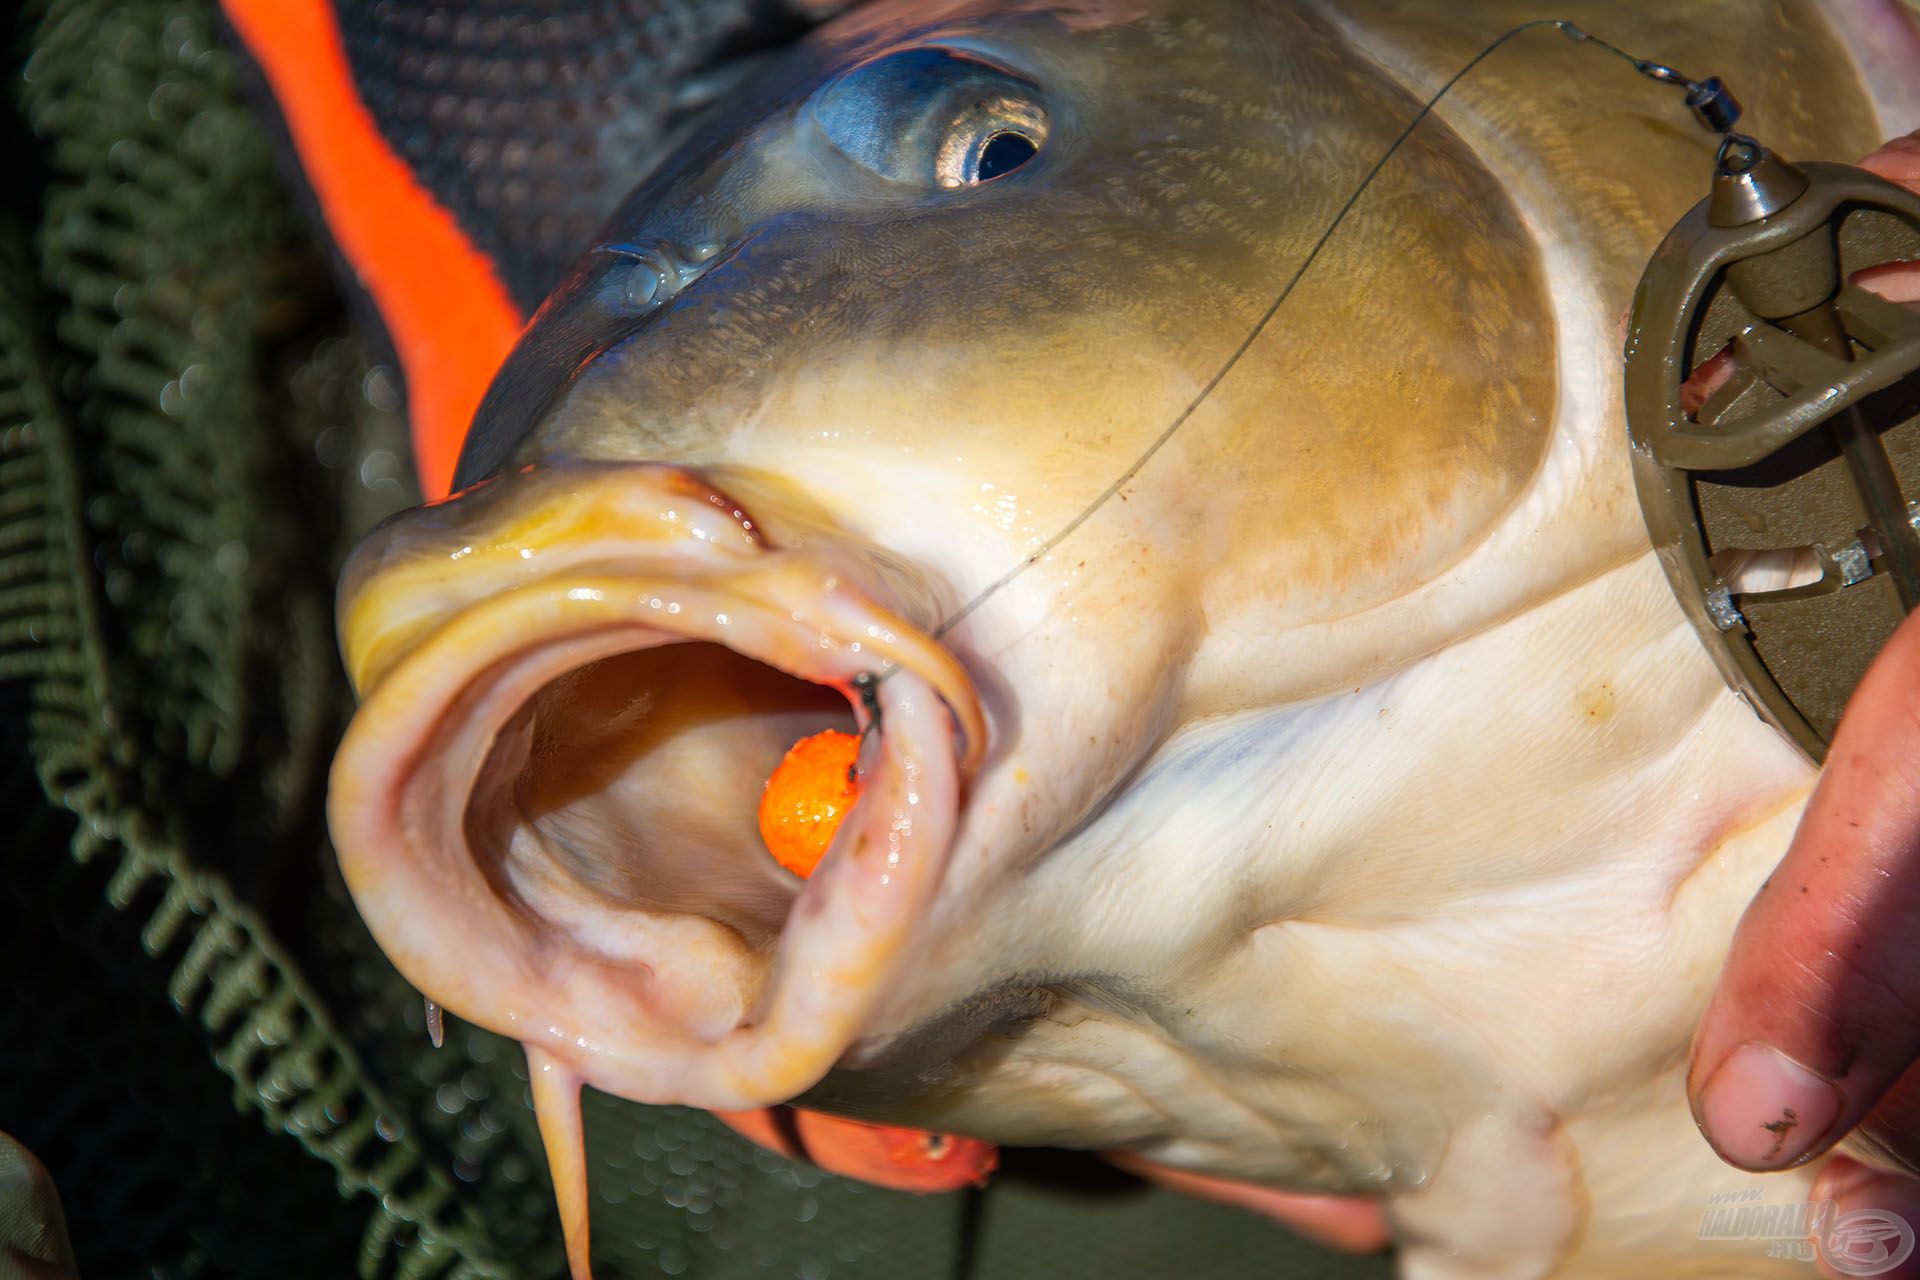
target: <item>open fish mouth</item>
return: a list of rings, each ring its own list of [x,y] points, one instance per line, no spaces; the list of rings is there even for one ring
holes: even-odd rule
[[[431,999],[469,1021],[522,1041],[589,1084],[637,1100],[739,1110],[788,1100],[814,1084],[851,1045],[914,951],[954,839],[963,782],[983,751],[984,721],[968,675],[946,650],[882,602],[892,593],[856,554],[770,548],[747,513],[691,472],[667,466],[568,463],[505,477],[390,524],[356,554],[341,588],[342,649],[362,701],[333,763],[328,816],[346,881],[369,928],[402,973]],[[795,739],[829,727],[861,732],[861,793],[816,872],[804,882],[777,867],[759,843],[754,814],[763,782]]]

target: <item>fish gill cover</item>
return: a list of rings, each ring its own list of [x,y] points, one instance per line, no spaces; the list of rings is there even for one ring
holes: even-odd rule
[[[488,1034],[455,1024],[440,1051],[430,1048],[420,1006],[375,948],[345,898],[319,820],[321,775],[349,706],[329,623],[332,572],[358,534],[413,494],[395,391],[327,283],[324,260],[273,185],[274,149],[243,108],[244,75],[206,0],[49,0],[24,6],[8,30],[8,96],[0,120],[0,561],[0,811],[7,816],[0,940],[0,1126],[43,1160],[60,1191],[80,1273],[99,1276],[549,1276],[564,1265],[519,1052]],[[703,1114],[588,1097],[600,1274],[870,1276],[1383,1275],[1381,1262],[1332,1259],[1253,1218],[1107,1177],[1092,1187],[1074,1160],[1031,1157],[1028,1170],[1080,1176],[1079,1191],[1048,1190],[1017,1176],[984,1193],[922,1199],[864,1188],[757,1150]],[[13,1185],[0,1193],[0,1247],[33,1247],[46,1205]]]

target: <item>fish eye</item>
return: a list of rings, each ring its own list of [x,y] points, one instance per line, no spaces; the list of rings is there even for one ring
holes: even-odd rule
[[[1001,178],[1030,162],[1044,147],[1049,120],[1035,84],[965,53],[939,48],[918,48],[890,54],[852,68],[824,86],[808,104],[808,113],[838,151],[885,179],[915,186],[950,189],[975,186]]]
[[[992,135],[985,141],[975,166],[975,179],[981,182],[989,181],[1024,164],[1038,152],[1038,144],[1023,133],[1009,130]]]

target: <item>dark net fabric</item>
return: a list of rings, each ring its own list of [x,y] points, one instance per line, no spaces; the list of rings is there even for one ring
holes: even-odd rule
[[[799,16],[770,0],[475,0],[403,3],[386,0],[334,0],[357,83],[383,135],[474,240],[493,256],[513,297],[529,313],[549,292],[682,121],[751,65],[750,52],[784,42],[804,28]]]
[[[517,1046],[454,1023],[441,1050],[428,1046],[418,1001],[369,942],[333,870],[320,816],[325,766],[350,704],[332,648],[329,580],[354,537],[411,493],[393,376],[368,362],[316,249],[275,189],[269,145],[247,114],[212,5],[201,0],[42,0],[13,19],[0,188],[0,807],[0,1129],[38,1156],[60,1192],[80,1273],[88,1277],[553,1277],[562,1271],[558,1232]],[[1250,1216],[1149,1191],[1078,1158],[1023,1155],[987,1193],[925,1199],[864,1188],[760,1152],[703,1114],[588,1096],[596,1259],[603,1277],[1261,1277],[1381,1276],[1383,1263],[1332,1260]],[[0,1242],[57,1237],[31,1178],[0,1185]]]

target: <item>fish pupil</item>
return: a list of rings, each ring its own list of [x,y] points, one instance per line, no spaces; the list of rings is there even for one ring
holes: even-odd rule
[[[1020,133],[1008,131],[995,134],[989,138],[982,149],[976,166],[977,180],[984,183],[1022,166],[1037,153],[1037,147],[1031,139]]]

